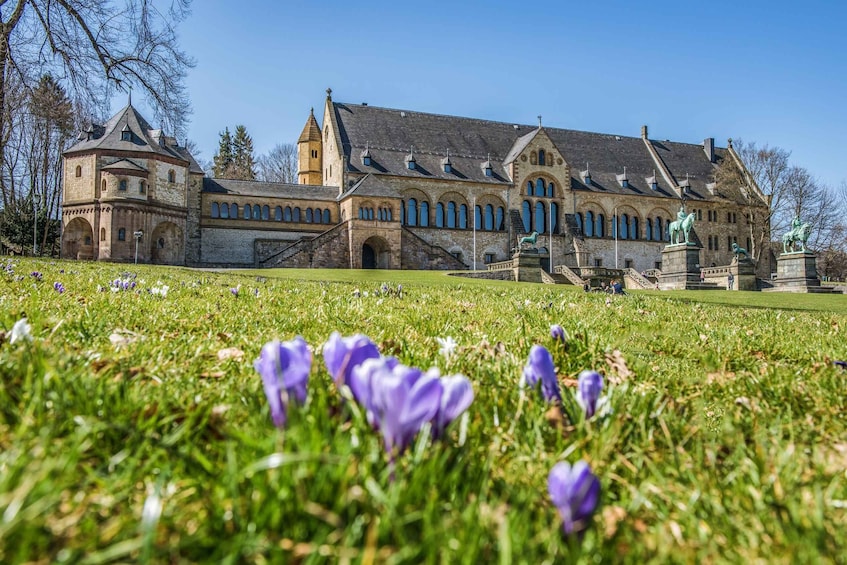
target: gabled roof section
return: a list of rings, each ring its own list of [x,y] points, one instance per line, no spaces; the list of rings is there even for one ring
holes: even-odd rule
[[[389,197],[394,198],[398,198],[399,196],[396,190],[392,189],[376,176],[372,174],[367,174],[346,191],[337,197],[338,202],[352,196]]]
[[[179,148],[173,138],[167,138],[160,129],[153,129],[140,113],[130,103],[110,119],[105,125],[101,126],[92,124],[87,130],[78,136],[79,141],[64,152],[65,154],[96,150],[139,152],[165,156],[191,163],[193,159],[187,159],[183,153],[188,153],[185,148]],[[197,170],[202,171],[198,165]]]
[[[127,170],[139,172],[147,172],[149,171],[145,168],[128,159],[121,159],[109,164],[102,167],[102,170]]]
[[[503,162],[504,166],[513,162],[537,135],[541,129],[536,127],[536,129],[518,138],[507,155]]]
[[[338,187],[255,181],[209,178],[204,176],[202,192],[236,196],[273,197],[320,201],[335,201],[338,191]]]
[[[321,131],[314,114],[314,108],[312,108],[310,114],[299,138],[297,143],[314,141],[321,142]]]

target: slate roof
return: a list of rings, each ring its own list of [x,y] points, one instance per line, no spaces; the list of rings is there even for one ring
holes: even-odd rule
[[[352,195],[378,197],[388,197],[397,198],[398,194],[396,190],[388,186],[384,183],[376,176],[369,173],[350,188],[342,194],[337,197],[337,200],[341,201]]]
[[[215,193],[223,195],[286,198],[319,201],[335,201],[338,194],[338,187],[296,184],[211,178],[204,177],[202,192],[207,193]]]
[[[149,171],[145,168],[128,159],[121,159],[109,164],[102,167],[103,170],[128,170],[142,172],[147,172]]]
[[[511,183],[505,167],[518,156],[540,130],[534,126],[344,103],[332,101],[332,109],[349,172],[384,174],[415,178],[462,179],[483,183]],[[576,190],[609,193],[659,196],[678,198],[677,190],[668,184],[642,138],[580,131],[544,126],[544,130],[571,166],[571,187]],[[678,185],[688,174],[691,187],[690,198],[715,199],[705,184],[714,182],[717,164],[709,161],[701,144],[650,141]],[[481,165],[490,157],[493,167],[494,177],[486,177]],[[405,159],[413,146],[417,168],[409,170]],[[441,164],[449,149],[453,172],[445,173]],[[579,173],[587,167],[591,174],[591,185],[585,185]],[[361,155],[367,146],[371,158],[371,166],[362,165]],[[629,188],[623,188],[617,178],[626,172]],[[657,191],[652,190],[646,179],[655,176],[658,183]],[[716,149],[717,160],[721,160],[726,150]]]
[[[190,153],[187,148],[178,146],[174,138],[166,136],[161,129],[154,129],[130,103],[117,113],[104,125],[93,124],[78,136],[79,141],[64,152],[66,154],[95,150],[120,151],[129,151],[154,155],[160,155],[188,162],[190,171],[194,173],[203,173],[202,169]],[[123,132],[128,130],[132,132],[132,140],[123,140]]]

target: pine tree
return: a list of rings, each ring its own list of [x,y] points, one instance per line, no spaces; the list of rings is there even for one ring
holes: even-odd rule
[[[218,151],[213,158],[213,176],[216,178],[233,178],[234,169],[233,150],[233,143],[231,135],[227,127],[220,135],[219,147]]]
[[[237,125],[234,138],[232,143],[235,174],[235,178],[243,180],[255,180],[256,176],[255,169],[255,159],[253,153],[253,148],[252,139],[247,133],[245,125]]]

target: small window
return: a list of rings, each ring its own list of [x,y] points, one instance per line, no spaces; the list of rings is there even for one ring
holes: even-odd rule
[[[414,160],[410,160],[407,165],[409,170],[415,170],[416,166],[416,162]]]
[[[233,220],[238,218],[239,209],[237,204],[233,202],[230,206],[230,216]]]
[[[250,220],[252,216],[251,211],[251,205],[246,203],[243,207],[243,218],[246,220]]]
[[[121,241],[125,241],[126,237],[126,229],[124,228],[119,228],[118,233],[118,240]]]
[[[229,217],[229,205],[225,203],[221,205],[220,210],[220,217],[226,219],[230,218]]]
[[[283,214],[282,209],[280,206],[276,206],[274,212],[274,219],[279,222],[282,221]]]
[[[101,188],[102,192],[106,192],[107,188],[107,184],[105,179],[104,178],[101,182]]]
[[[75,169],[75,176],[77,177],[81,177],[82,175],[82,167],[79,165],[77,165]]]
[[[318,156],[318,151],[316,150],[312,150],[311,153],[312,158],[317,158]]]
[[[219,205],[216,201],[211,204],[211,212],[210,214],[212,218],[218,218],[220,214]]]
[[[287,222],[291,222],[292,220],[292,210],[290,206],[286,206],[283,212],[283,221]]]
[[[123,179],[122,178],[119,182],[119,190],[122,191],[126,191],[127,189],[127,180]]]
[[[293,209],[293,221],[297,223],[301,222],[301,210],[298,206]]]
[[[132,132],[128,130],[123,130],[121,136],[121,140],[124,141],[132,141]]]
[[[485,168],[485,176],[488,177],[492,177],[493,175],[493,171],[491,167],[490,166]]]
[[[371,166],[371,157],[369,156],[367,156],[363,158],[363,165],[366,166]]]
[[[328,224],[331,222],[331,218],[330,211],[329,209],[324,209],[323,212],[323,222],[324,224]]]
[[[165,246],[165,239],[163,238],[159,238],[158,242],[157,240],[157,245],[159,249],[163,249]]]
[[[269,220],[270,212],[269,206],[265,204],[262,208],[262,220]]]
[[[444,172],[449,174],[452,173],[452,165],[449,163],[445,163],[444,166]]]
[[[492,253],[485,253],[484,256],[484,263],[487,264],[493,263],[495,259],[495,255]]]
[[[140,194],[144,194],[146,190],[145,183],[145,181],[143,180],[139,180],[139,192]]]
[[[597,267],[602,267],[602,258],[595,258],[594,261],[594,266]]]
[[[252,218],[255,220],[259,220],[261,217],[261,210],[260,206],[257,204],[253,206],[253,211]]]
[[[101,228],[100,233],[100,239],[101,241],[105,241],[106,237],[106,232],[105,228]]]
[[[544,150],[540,149],[538,152],[538,165],[546,165],[546,154]]]
[[[172,183],[176,182],[176,177],[175,172],[172,168],[168,173],[168,183]]]
[[[312,223],[313,221],[313,213],[312,209],[308,208],[306,208],[305,213],[305,222],[308,223]]]

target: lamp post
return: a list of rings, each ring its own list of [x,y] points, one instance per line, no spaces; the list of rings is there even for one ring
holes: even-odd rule
[[[138,246],[139,242],[143,235],[143,231],[142,230],[138,230],[133,233],[133,235],[135,239],[135,264],[137,264],[138,258]]]

